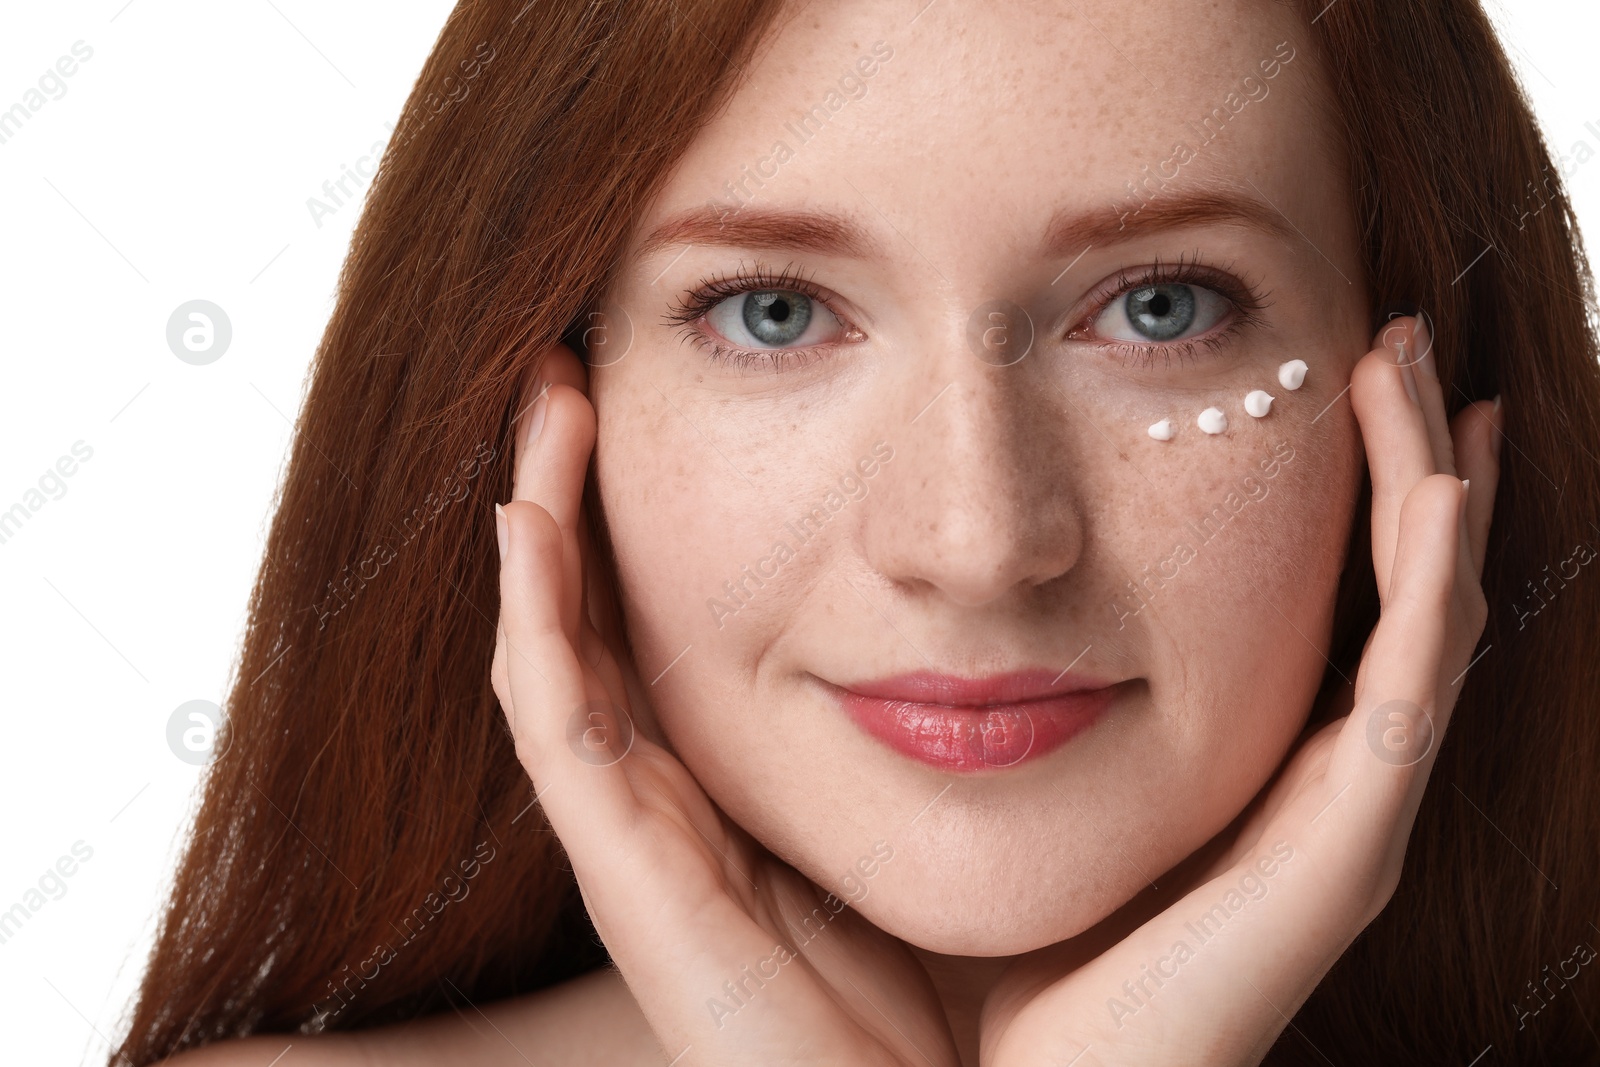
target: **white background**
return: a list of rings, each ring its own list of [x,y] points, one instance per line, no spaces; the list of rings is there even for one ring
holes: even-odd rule
[[[0,913],[19,902],[78,841],[93,854],[0,950],[0,1060],[36,1066],[102,1062],[136,983],[201,772],[168,749],[167,722],[180,703],[222,700],[311,353],[320,337],[358,206],[349,202],[316,225],[305,203],[386,136],[451,6],[447,0],[234,0],[102,0],[11,5],[0,42],[0,112],[11,107],[80,39],[94,54],[0,150],[0,345],[0,512],[13,506],[79,440],[94,452],[0,552],[0,656],[5,702],[0,795]],[[1583,139],[1600,153],[1600,14],[1591,0],[1520,0],[1495,14],[1556,153]],[[180,304],[199,297],[222,306],[232,322],[232,346],[213,365],[181,363],[166,345],[166,320]],[[1567,179],[1591,240],[1600,240],[1600,157]]]

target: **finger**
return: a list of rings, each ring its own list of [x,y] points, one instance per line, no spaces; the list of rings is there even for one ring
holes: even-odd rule
[[[540,377],[542,384],[532,392],[520,448],[521,463],[514,479],[512,498],[530,500],[547,508],[563,529],[576,529],[585,467],[594,442],[595,421],[593,409],[582,390],[566,382]],[[567,361],[553,354],[545,368],[559,370]]]
[[[566,345],[554,344],[530,373],[514,423],[516,444],[512,499],[530,499],[549,510],[563,529],[575,526],[581,493],[581,467],[592,447],[592,408],[588,408],[585,370]],[[572,492],[571,461],[581,452],[578,493]]]
[[[1451,611],[1456,593],[1456,566],[1460,543],[1461,509],[1466,491],[1459,479],[1439,473],[1420,482],[1404,502],[1395,561],[1390,603],[1385,605],[1372,644],[1357,681],[1357,708],[1370,705],[1372,699],[1403,698],[1427,707],[1434,703],[1436,676],[1446,650]]]
[[[532,479],[523,481],[523,456],[530,452],[546,453],[537,448],[527,448],[531,441],[542,442],[549,411],[548,405],[535,411],[536,404],[554,385],[568,386],[587,397],[588,369],[566,344],[555,344],[527,374],[514,425],[514,439],[518,442],[513,473],[513,499],[518,495],[518,487],[532,484]],[[614,609],[614,593],[593,548],[589,520],[582,513],[582,493],[580,488],[573,506],[576,516],[576,536],[582,573],[579,616],[593,622],[594,633],[580,627],[578,634],[580,654],[585,663],[594,666],[600,657],[595,640],[621,641],[621,628]],[[553,512],[565,531],[567,524],[558,512]]]
[[[627,824],[632,794],[619,763],[580,757],[570,741],[575,723],[579,731],[590,727],[584,711],[595,699],[561,618],[555,591],[564,580],[563,535],[550,513],[527,501],[513,501],[503,506],[507,530],[507,549],[501,571],[501,621],[506,690],[502,697],[518,756],[533,781],[537,796],[575,864],[597,839]]]
[[[626,647],[616,588],[608,562],[595,547],[593,530],[595,523],[587,512],[580,517],[579,534],[585,564],[583,598],[586,629],[594,631],[592,637],[586,636],[585,641],[605,643],[619,649]],[[594,650],[585,646],[585,662],[593,662]]]
[[[1367,354],[1353,370],[1351,386],[1352,406],[1360,425],[1373,486],[1372,517],[1372,555],[1380,598],[1386,601],[1392,581],[1392,569],[1403,503],[1414,486],[1437,470],[1421,404],[1411,399],[1405,377],[1410,371],[1396,363],[1396,351],[1380,346]]]
[[[492,687],[504,710],[510,708],[510,693],[505,648],[506,644],[503,623],[497,619],[496,643],[491,666],[491,681]]]
[[[1459,479],[1441,473],[1420,481],[1404,503],[1390,595],[1357,676],[1354,709],[1339,737],[1327,775],[1330,782],[1354,782],[1378,808],[1360,823],[1376,833],[1390,835],[1398,804],[1411,794],[1414,781],[1424,778],[1442,738],[1454,697],[1440,692],[1440,675],[1446,660],[1463,662],[1477,636],[1457,633],[1457,565],[1464,489]],[[1381,731],[1396,728],[1405,732],[1403,743],[1419,747],[1380,750],[1372,732],[1374,718],[1379,718]]]
[[[537,400],[551,385],[560,384],[571,386],[587,396],[588,392],[587,370],[570,348],[563,344],[558,343],[551,346],[533,363],[525,374],[517,408],[513,418],[512,439],[515,443],[514,454],[513,485],[520,474],[522,456],[528,440],[533,408]]]
[[[1454,451],[1442,384],[1438,376],[1434,341],[1429,321],[1424,312],[1415,317],[1394,318],[1382,333],[1384,347],[1396,352],[1396,362],[1402,366],[1402,373],[1408,370],[1422,410],[1435,471],[1450,474],[1457,474]]]
[[[556,518],[570,560],[568,577],[575,589],[563,587],[563,615],[569,635],[575,638],[581,660],[591,668],[600,667],[605,641],[621,642],[621,630],[612,608],[613,595],[606,571],[593,549],[587,516],[583,512],[583,483],[595,433],[593,409],[587,402],[587,369],[567,345],[557,343],[528,375],[517,425],[527,429],[520,435],[513,481],[513,499],[528,498],[540,504]],[[630,714],[634,709],[620,680],[616,659],[610,656],[612,667],[601,674],[604,687]]]
[[[594,411],[580,391],[566,384],[552,384],[536,399],[529,413],[529,432],[524,448],[524,459],[513,489],[513,500],[526,500],[537,504],[553,517],[562,535],[564,579],[556,594],[570,642],[579,640],[578,622],[582,613],[583,585],[583,544],[579,531],[584,480],[595,437]]]
[[[1476,402],[1463,409],[1452,421],[1451,428],[1460,475],[1471,482],[1467,505],[1466,526],[1472,579],[1481,580],[1500,468],[1499,455],[1503,434],[1504,415],[1498,398],[1493,402]]]

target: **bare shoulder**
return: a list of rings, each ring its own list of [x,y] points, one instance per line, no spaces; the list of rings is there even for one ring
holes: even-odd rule
[[[606,967],[540,993],[430,1017],[398,1026],[359,1032],[312,1036],[284,1035],[254,1037],[216,1044],[166,1060],[160,1067],[267,1067],[282,1055],[281,1067],[430,1067],[441,1062],[470,1067],[523,1067],[531,1061],[543,1067],[660,1067],[667,1061],[620,975]]]

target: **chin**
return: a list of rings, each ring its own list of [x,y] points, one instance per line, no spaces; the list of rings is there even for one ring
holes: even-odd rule
[[[1062,895],[1046,900],[997,894],[982,886],[949,886],[936,893],[911,893],[904,896],[877,893],[855,906],[860,913],[881,930],[913,946],[938,954],[975,957],[1008,957],[1031,952],[1070,939],[1094,926],[1126,902],[1120,898],[1100,899]]]
[[[945,955],[996,957],[1027,953],[1073,938],[1097,925],[1149,886],[1131,866],[1097,839],[1078,840],[1049,851],[1019,842],[1013,847],[972,849],[966,835],[950,837],[942,849],[933,836],[896,856],[897,869],[886,868],[868,896],[854,905],[859,914],[887,933],[918,948]],[[1132,860],[1142,866],[1161,862],[1160,858],[1136,856]]]

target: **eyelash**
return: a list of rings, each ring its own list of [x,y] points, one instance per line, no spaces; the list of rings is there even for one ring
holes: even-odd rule
[[[1065,336],[1066,340],[1082,340],[1096,318],[1117,299],[1134,290],[1159,285],[1193,285],[1214,291],[1231,303],[1234,315],[1222,331],[1185,342],[1144,344],[1122,341],[1100,341],[1096,347],[1141,370],[1196,359],[1201,349],[1217,350],[1243,329],[1261,325],[1261,312],[1270,305],[1270,293],[1259,293],[1255,285],[1237,278],[1230,270],[1207,266],[1198,252],[1169,265],[1157,261],[1131,272],[1125,267],[1099,287],[1103,295]],[[665,317],[666,324],[680,327],[681,337],[702,348],[713,362],[723,363],[742,370],[763,368],[775,371],[811,364],[844,341],[827,342],[800,349],[750,350],[731,345],[696,328],[696,324],[725,299],[755,291],[778,290],[797,292],[824,306],[845,326],[847,334],[860,332],[832,304],[822,289],[791,264],[776,273],[759,263],[747,269],[742,263],[733,276],[707,276],[673,305]]]
[[[1119,359],[1123,364],[1141,369],[1169,366],[1198,358],[1202,350],[1216,351],[1244,329],[1263,325],[1262,313],[1270,304],[1270,292],[1259,292],[1256,285],[1239,279],[1230,268],[1214,268],[1204,263],[1197,251],[1191,258],[1180,258],[1176,263],[1164,264],[1158,259],[1148,266],[1129,271],[1126,267],[1099,287],[1100,295],[1092,307],[1064,337],[1068,340],[1086,340]],[[1119,340],[1093,341],[1087,335],[1094,321],[1116,300],[1135,290],[1155,285],[1192,285],[1211,290],[1226,299],[1232,307],[1232,316],[1224,328],[1209,335],[1181,342],[1142,344]]]
[[[747,269],[742,263],[732,278],[717,276],[704,278],[680,300],[675,302],[665,317],[666,324],[679,326],[683,338],[702,348],[711,360],[741,369],[769,369],[776,371],[807,365],[823,357],[826,351],[852,341],[830,341],[799,349],[752,350],[738,347],[705,333],[695,327],[711,310],[728,298],[765,290],[779,290],[796,292],[825,307],[845,328],[846,336],[860,332],[833,305],[824,291],[792,264],[775,273],[759,263]]]

